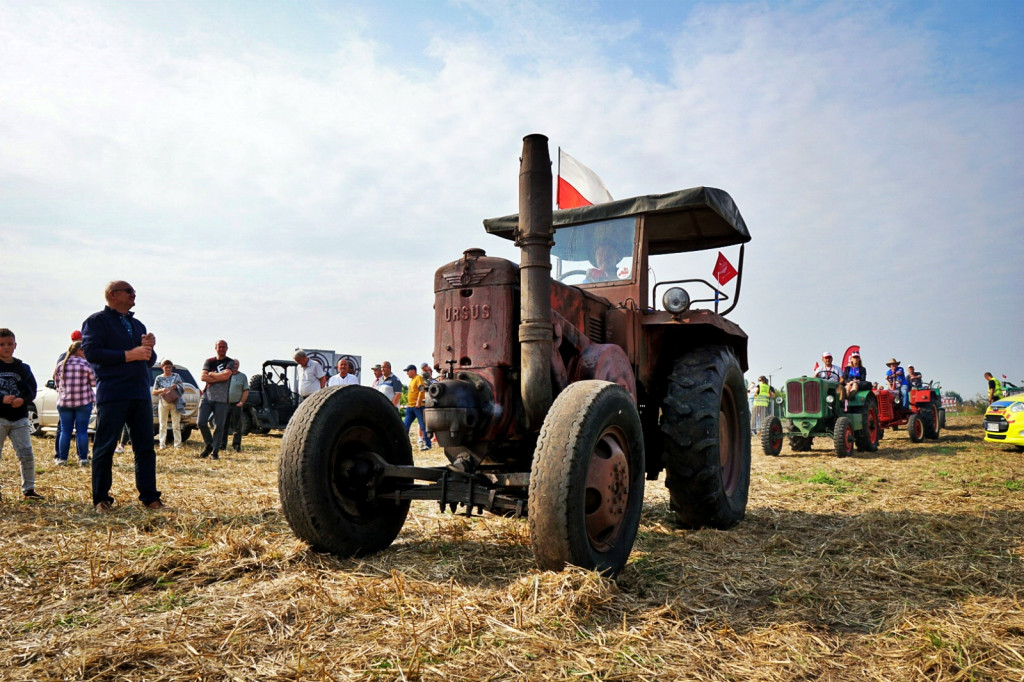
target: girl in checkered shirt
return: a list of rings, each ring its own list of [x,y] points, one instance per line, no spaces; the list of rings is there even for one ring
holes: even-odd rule
[[[94,388],[97,382],[96,376],[91,366],[85,358],[81,341],[75,341],[70,345],[64,358],[56,367],[53,377],[59,395],[57,402],[60,424],[58,451],[54,461],[55,465],[62,466],[66,464],[69,454],[72,430],[76,433],[77,452],[80,464],[86,467],[88,463],[88,427],[95,400]]]

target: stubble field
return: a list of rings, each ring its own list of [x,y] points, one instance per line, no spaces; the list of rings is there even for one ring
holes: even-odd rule
[[[0,587],[0,677],[13,680],[351,679],[780,680],[1024,680],[1024,453],[982,443],[978,417],[951,417],[939,440],[912,445],[903,431],[886,433],[880,452],[838,460],[820,439],[812,452],[766,457],[755,444],[747,519],[731,531],[682,531],[673,525],[662,481],[649,482],[639,537],[629,564],[615,582],[580,570],[545,574],[534,567],[525,521],[443,515],[430,503],[415,504],[401,535],[389,550],[365,560],[343,560],[311,552],[292,536],[279,508],[276,473],[279,436],[246,436],[243,453],[214,462],[198,459],[199,444],[158,454],[158,481],[170,510],[146,512],[135,499],[130,453],[115,456],[115,512],[100,516],[91,510],[88,470],[51,466],[53,439],[34,439],[41,503],[20,499],[16,459],[8,443],[0,463]]]

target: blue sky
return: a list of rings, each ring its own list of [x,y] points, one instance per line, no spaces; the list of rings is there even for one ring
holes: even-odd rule
[[[222,337],[249,370],[298,346],[328,348],[402,365],[429,359],[432,346],[432,272],[473,245],[517,261],[515,250],[482,232],[481,219],[515,212],[521,137],[539,131],[597,172],[616,198],[710,184],[732,193],[750,228],[743,293],[733,317],[750,335],[751,374],[802,375],[822,352],[860,343],[869,372],[876,378],[892,355],[969,397],[983,390],[982,371],[1024,380],[1021,313],[1024,120],[1024,2],[784,2],[464,2],[310,2],[46,3],[0,2],[0,268],[6,291],[0,322],[18,332],[19,355],[45,377],[74,327],[101,305],[103,284],[125,277],[140,290],[136,312],[157,335],[159,353],[196,369]]]

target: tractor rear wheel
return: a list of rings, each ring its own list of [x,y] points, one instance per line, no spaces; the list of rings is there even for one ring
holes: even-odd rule
[[[409,502],[383,501],[382,496],[390,490],[378,481],[378,457],[391,464],[411,465],[413,461],[410,442],[396,411],[390,401],[373,388],[352,386],[344,390],[333,388],[322,389],[304,401],[294,415],[284,435],[279,466],[279,492],[286,519],[296,535],[316,550],[344,556],[360,556],[382,550],[392,543],[403,525],[409,509]]]
[[[805,452],[811,450],[813,439],[812,437],[792,436],[789,440],[790,448],[795,452]]]
[[[621,386],[605,381],[587,380],[573,383],[560,393],[545,418],[535,450],[529,483],[528,514],[532,547],[539,567],[544,570],[561,570],[567,563],[613,575],[625,566],[635,540],[641,514],[644,491],[644,457],[643,434],[637,409],[631,397]]]
[[[771,456],[777,456],[780,454],[783,442],[782,427],[781,420],[775,416],[771,416],[762,428],[761,435],[761,443],[764,454]]]
[[[915,413],[908,416],[907,429],[911,442],[915,443],[919,443],[924,440],[925,432],[925,427],[923,421],[918,414]]]
[[[861,451],[870,452],[874,452],[878,450],[878,442],[880,438],[880,433],[878,422],[877,402],[873,395],[869,395],[865,400],[864,406],[861,410],[863,424],[862,430],[856,433],[855,438],[857,449]]]
[[[835,451],[838,457],[847,457],[853,454],[855,442],[853,429],[851,420],[847,417],[841,417],[836,420],[833,436]]]
[[[938,439],[940,430],[939,417],[939,411],[935,404],[931,404],[922,408],[921,414],[924,425],[924,434],[927,439]]]
[[[722,529],[730,528],[745,517],[750,476],[750,414],[742,372],[733,350],[723,346],[709,346],[692,350],[675,361],[662,407],[661,429],[663,434],[666,485],[670,494],[670,504],[680,526],[692,528],[707,526]]]

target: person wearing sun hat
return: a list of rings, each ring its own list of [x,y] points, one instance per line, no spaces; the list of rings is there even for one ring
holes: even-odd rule
[[[886,380],[890,389],[899,394],[899,403],[905,407],[909,406],[909,383],[902,367],[900,367],[900,362],[893,357],[886,364],[889,369],[886,371]]]

